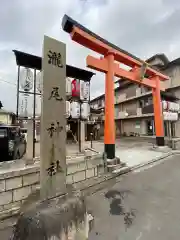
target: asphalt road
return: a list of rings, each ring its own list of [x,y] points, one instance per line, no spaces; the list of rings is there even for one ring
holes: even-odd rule
[[[104,190],[96,193],[89,198],[89,204],[95,218],[94,227],[90,235],[90,240],[153,240],[168,240],[170,239],[175,240],[180,238],[180,192],[180,155],[177,155],[166,160],[157,165],[124,176],[119,179],[120,181],[113,186],[110,186]],[[8,239],[12,229],[10,228],[0,232],[0,239],[4,240]]]
[[[92,206],[95,219],[94,228],[90,234],[90,240],[120,240],[118,239],[127,240],[168,240],[172,239],[173,240],[180,239],[180,155],[172,157],[158,165],[156,165],[140,172],[128,174],[112,187],[97,193],[90,198],[91,208]]]

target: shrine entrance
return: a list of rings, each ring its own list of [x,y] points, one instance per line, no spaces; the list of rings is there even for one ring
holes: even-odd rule
[[[160,81],[168,80],[168,77],[150,67],[147,63],[127,52],[123,50],[97,35],[74,20],[66,15],[62,19],[62,26],[63,30],[70,34],[72,40],[91,50],[92,50],[101,55],[99,59],[91,56],[87,56],[86,62],[87,66],[98,71],[105,73],[105,117],[104,136],[105,152],[107,156],[107,159],[115,159],[115,132],[114,109],[114,76],[121,78],[122,77],[137,84],[152,88],[154,111],[155,126],[156,138],[156,144],[159,146],[164,146],[164,131],[161,98],[160,91],[165,91],[165,89],[161,86]],[[120,67],[121,62],[132,69],[128,71]]]

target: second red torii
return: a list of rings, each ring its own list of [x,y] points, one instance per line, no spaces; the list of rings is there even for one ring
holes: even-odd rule
[[[115,159],[115,133],[114,110],[114,76],[126,78],[127,80],[132,81],[140,85],[144,85],[152,89],[154,110],[154,114],[156,134],[156,142],[158,146],[164,146],[164,133],[162,111],[161,98],[160,91],[166,90],[161,86],[160,81],[163,81],[169,79],[168,77],[161,73],[148,66],[148,64],[129,53],[121,49],[104,39],[89,30],[66,15],[65,15],[63,19],[62,24],[63,30],[69,33],[73,41],[74,41],[102,55],[99,59],[91,56],[88,56],[86,60],[87,66],[94,69],[106,73],[105,86],[105,121],[104,136],[105,150],[108,159]],[[122,63],[130,67],[132,70],[128,71],[120,67],[121,62]],[[148,77],[144,77],[146,73]]]

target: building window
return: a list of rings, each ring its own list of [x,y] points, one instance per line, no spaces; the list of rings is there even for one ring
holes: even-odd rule
[[[148,106],[149,104],[149,99],[145,99],[144,102],[144,106]]]
[[[151,89],[147,87],[143,86],[141,88],[141,92],[142,94],[150,91]]]
[[[143,108],[144,107],[144,103],[143,100],[139,100],[138,102],[139,108]]]
[[[144,108],[142,107],[148,106],[153,104],[152,97],[151,97],[141,100],[138,101],[139,103],[138,102],[139,108]]]
[[[153,104],[153,100],[152,97],[149,97],[148,100],[149,105]]]
[[[151,136],[154,135],[154,124],[153,120],[146,120],[146,131],[147,135]]]
[[[103,106],[103,99],[99,99],[101,100],[98,100],[98,108],[104,107]]]

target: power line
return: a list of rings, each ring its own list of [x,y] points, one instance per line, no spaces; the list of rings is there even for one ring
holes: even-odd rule
[[[0,83],[1,82],[7,83],[14,86],[17,86],[17,84],[11,82],[5,81],[7,80],[0,79]]]

